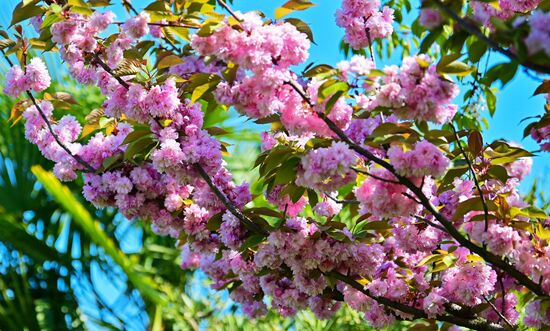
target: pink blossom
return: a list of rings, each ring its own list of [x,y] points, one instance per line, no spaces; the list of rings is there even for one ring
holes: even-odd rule
[[[31,59],[24,72],[20,67],[16,65],[10,68],[6,76],[6,85],[3,92],[13,97],[17,97],[23,92],[27,90],[32,90],[36,92],[41,92],[51,85],[51,78],[43,61],[39,58],[36,57]]]
[[[127,20],[122,26],[123,31],[128,34],[129,37],[136,39],[138,39],[149,33],[149,27],[148,23],[150,22],[150,17],[148,13],[144,12]]]
[[[420,12],[419,20],[419,24],[431,30],[441,25],[443,21],[443,19],[440,14],[439,10],[431,8],[422,8]]]
[[[380,10],[380,0],[344,0],[341,7],[336,13],[336,24],[340,27],[344,28],[346,32],[344,39],[353,49],[360,49],[368,47],[374,39],[385,38],[393,32],[393,10],[386,6]]]
[[[400,175],[417,177],[428,176],[438,177],[444,174],[449,165],[449,160],[436,146],[425,140],[423,140],[415,144],[413,149],[409,151],[403,151],[402,147],[397,145],[392,145],[388,151],[388,155],[392,164]]]
[[[297,176],[296,183],[298,185],[322,191],[333,191],[348,183],[352,182],[355,178],[357,174],[349,168],[354,166],[357,160],[355,154],[345,143],[339,142],[334,142],[329,148],[319,148],[308,153],[301,161]]]
[[[496,281],[496,273],[491,267],[479,262],[469,262],[457,264],[446,270],[443,276],[443,290],[446,297],[455,302],[470,306],[474,306],[484,301],[482,297],[489,294],[494,288]]]
[[[385,169],[375,168],[368,171],[375,176],[384,179],[382,180],[372,177],[368,177],[361,186],[356,189],[355,194],[361,205],[364,212],[371,213],[380,217],[389,217],[409,215],[415,213],[420,207],[417,203],[405,196],[404,193],[411,194],[402,184],[396,184],[386,181],[396,181],[395,177]]]

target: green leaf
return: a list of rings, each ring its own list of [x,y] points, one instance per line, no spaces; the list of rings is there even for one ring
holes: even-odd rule
[[[217,86],[221,79],[218,75],[213,75],[211,79],[205,83],[196,87],[195,88],[192,93],[191,99],[191,103],[194,103],[203,96],[207,93],[213,91]]]
[[[129,160],[133,159],[138,154],[144,155],[153,148],[156,143],[151,136],[146,135],[134,141],[128,145],[124,153],[124,159]]]
[[[301,159],[294,157],[288,160],[284,163],[276,170],[277,172],[275,178],[274,184],[278,185],[283,184],[294,182],[296,175],[296,168]]]
[[[326,81],[319,87],[318,92],[318,96],[317,101],[318,103],[322,103],[326,98],[339,91],[347,92],[347,91],[349,87],[347,83],[334,79],[330,79]]]
[[[36,5],[36,1],[34,1],[29,4],[23,6],[23,2],[19,3],[15,8],[12,14],[12,19],[10,25],[10,27],[20,22],[30,18],[36,16],[40,15],[46,12],[45,8]]]
[[[493,116],[496,110],[496,101],[497,101],[496,97],[491,88],[487,87],[486,86],[483,90],[485,95],[487,106],[488,109],[491,116]]]
[[[254,234],[247,238],[247,240],[240,246],[241,251],[244,251],[248,249],[256,246],[263,242],[266,238],[266,236],[264,235],[258,234]]]
[[[528,206],[530,207],[523,208],[522,211],[526,212],[530,218],[546,219],[548,216],[545,212],[545,211],[541,209],[534,206]]]
[[[0,50],[2,50],[2,49],[14,46],[16,43],[16,42],[10,39],[4,39],[0,41]]]
[[[307,192],[309,203],[311,207],[315,207],[318,203],[319,201],[317,192],[311,189],[308,189]]]
[[[6,213],[0,213],[0,222],[2,229],[0,232],[0,241],[11,245],[16,249],[24,253],[24,254],[38,262],[42,262],[50,260],[55,260],[59,259],[59,253],[53,248],[45,244],[45,242],[38,239],[34,236],[28,233],[26,230],[23,222],[18,222],[15,217]]]
[[[321,74],[327,73],[332,71],[334,68],[328,65],[324,64],[320,64],[308,70],[304,73],[304,76],[311,78]]]
[[[345,92],[341,90],[340,90],[333,94],[327,102],[325,106],[325,114],[329,115],[331,111],[336,102],[343,96]]]
[[[164,1],[158,1],[150,3],[147,7],[144,8],[145,11],[167,11],[171,10],[169,9]]]
[[[482,201],[480,197],[475,197],[462,202],[457,206],[455,213],[453,217],[454,220],[460,220],[463,216],[469,212],[474,211],[482,211],[484,210]],[[498,209],[494,202],[490,201],[486,201],[487,206],[489,211],[494,211]]]
[[[157,69],[160,69],[169,68],[169,67],[184,63],[184,61],[179,57],[175,55],[170,55],[163,57],[157,64]]]
[[[487,44],[481,40],[477,40],[471,44],[468,48],[469,61],[473,62],[478,62],[485,53],[487,50]]]
[[[483,148],[483,138],[480,132],[473,130],[468,137],[468,144],[469,152],[475,157],[476,157],[482,152]]]
[[[475,67],[467,65],[466,63],[458,61],[455,61],[451,62],[441,66],[438,64],[437,68],[437,72],[441,74],[448,74],[460,76],[464,76],[469,74],[475,71]]]
[[[314,42],[313,33],[311,29],[308,24],[307,24],[301,20],[296,18],[286,18],[285,21],[295,26],[298,31],[304,33],[313,44]]]
[[[67,186],[63,185],[52,173],[46,171],[39,166],[33,166],[31,170],[45,189],[71,216],[74,222],[83,230],[82,233],[90,237],[90,240],[103,249],[106,254],[111,257],[114,262],[119,265],[135,288],[144,296],[153,302],[159,304],[165,304],[166,298],[157,290],[154,281],[146,276],[137,272],[133,263],[126,254],[119,249],[111,238],[110,239],[101,227],[100,223],[93,219],[91,215],[75,197]]]
[[[363,227],[362,225],[362,230],[369,230],[380,231],[389,230],[393,228],[388,222],[384,221],[370,221],[372,222],[365,223]]]
[[[303,0],[291,0],[286,2],[283,6],[275,9],[275,19],[280,19],[285,16],[297,10],[304,10],[313,6],[315,6],[315,4],[310,2],[311,1]]]

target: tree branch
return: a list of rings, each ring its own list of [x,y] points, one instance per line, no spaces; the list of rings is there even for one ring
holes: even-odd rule
[[[63,144],[57,135],[54,131],[52,126],[46,115],[45,115],[43,111],[36,101],[34,97],[30,91],[26,91],[27,96],[29,97],[34,105],[38,111],[41,117],[47,125],[48,129],[54,138],[57,144],[70,156],[78,163],[84,167],[87,171],[92,173],[97,171],[90,164],[77,155],[73,154],[67,146]]]
[[[358,173],[361,173],[369,176],[383,182],[387,183],[400,185],[401,183],[398,181],[387,179],[380,177],[369,172],[355,167],[351,167],[351,169]]]
[[[476,174],[471,161],[463,148],[461,144],[460,138],[452,122],[450,125],[454,134],[457,144],[459,149],[463,155],[467,163],[470,172],[474,181],[474,183],[479,194],[481,199],[483,210],[484,210],[485,232],[488,231],[489,221],[488,216],[489,218],[489,213],[487,204]]]
[[[502,320],[509,326],[511,330],[515,330],[516,329],[514,325],[506,318],[488,298],[484,296],[484,299],[491,307],[496,313],[499,317]],[[505,299],[503,296],[502,300],[504,301]]]
[[[446,230],[459,244],[480,256],[486,261],[505,272],[534,293],[540,296],[546,295],[541,286],[501,258],[486,250],[485,248],[478,246],[466,238],[456,229],[451,221],[441,214],[419,187],[418,187],[406,177],[399,175],[390,163],[376,156],[366,149],[355,143],[333,122],[322,112],[315,113],[321,118],[334,133],[352,149],[369,160],[381,166],[391,172],[400,182],[411,190],[416,195],[420,202],[426,209],[430,213],[441,223]],[[313,107],[313,104],[300,86],[295,81],[290,81],[285,83],[292,86],[309,106]]]
[[[218,0],[218,1],[222,7],[227,10],[230,14],[232,16],[239,22],[240,22],[244,21],[226,4],[224,0]]]
[[[355,280],[349,277],[336,272],[332,272],[327,274],[343,282],[379,303],[380,304],[413,316],[418,319],[421,318],[429,318],[429,316],[423,311],[414,307],[382,297],[378,297],[373,295],[363,286]],[[501,326],[490,322],[482,318],[478,317],[471,319],[463,318],[451,315],[440,315],[435,317],[437,320],[454,324],[470,328],[475,330],[488,331],[501,331],[506,330]]]
[[[110,67],[104,62],[101,60],[97,53],[93,53],[94,62],[98,64],[108,73],[120,83],[120,85],[121,85],[127,89],[129,89],[130,85],[120,77],[114,74]]]
[[[231,213],[250,231],[258,234],[267,235],[268,233],[251,220],[240,211],[219,189],[213,182],[202,166],[198,164],[194,164],[195,169],[203,179],[218,198]]]
[[[439,0],[432,0],[435,5],[445,12],[452,18],[462,27],[468,32],[474,35],[484,42],[493,49],[506,56],[510,59],[519,63],[525,67],[540,72],[550,74],[550,67],[545,65],[536,64],[529,61],[522,61],[516,54],[509,50],[502,47],[495,41],[486,36],[480,31],[478,27],[468,22],[461,17],[456,13],[446,4]]]
[[[90,164],[77,155],[72,154],[69,148],[62,142],[61,142],[59,138],[54,131],[49,120],[41,108],[36,101],[36,100],[32,94],[31,91],[27,90],[26,93],[29,98],[30,99],[44,121],[50,133],[54,138],[57,144],[72,158],[78,163],[84,167],[87,171],[92,173],[97,171]],[[4,57],[10,66],[14,67],[14,64],[9,58],[3,50],[1,50]]]

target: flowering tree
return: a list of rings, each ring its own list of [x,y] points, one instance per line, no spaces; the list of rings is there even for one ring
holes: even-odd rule
[[[491,87],[498,79],[505,85],[520,67],[535,75],[550,73],[550,2],[537,0],[461,1],[428,0],[421,3],[420,14],[409,27],[402,22],[402,12],[411,11],[410,1],[344,0],[336,15],[336,24],[346,30],[341,50],[354,56],[335,65],[307,65],[301,73],[295,67],[306,63],[313,32],[302,20],[283,16],[315,5],[306,0],[290,0],[276,10],[273,21],[260,12],[238,13],[222,0],[157,0],[140,12],[127,0],[121,2],[133,17],[123,22],[115,21],[115,14],[102,8],[112,4],[107,0],[24,0],[13,12],[11,34],[1,30],[0,48],[11,66],[3,92],[15,98],[24,95],[11,112],[14,121],[24,118],[27,139],[38,146],[44,157],[55,162],[54,173],[60,180],[71,181],[82,175],[84,197],[98,208],[117,207],[127,218],[149,220],[157,233],[178,238],[183,260],[181,268],[200,268],[211,278],[213,289],[229,289],[231,298],[241,304],[245,314],[255,317],[266,313],[267,304],[286,317],[309,308],[320,318],[330,318],[343,303],[364,314],[367,323],[378,329],[399,320],[425,320],[434,329],[462,326],[478,330],[516,329],[520,324],[537,329],[550,326],[550,228],[545,212],[525,201],[518,192],[519,183],[529,171],[532,153],[504,140],[484,144],[477,109],[485,104],[492,114],[497,100]],[[221,138],[227,131],[203,124],[205,114],[225,111],[231,107],[268,130],[262,132],[262,152],[254,164],[260,173],[256,183],[235,184],[221,157],[229,150]],[[73,98],[65,92],[49,90],[50,78],[45,63],[31,51],[59,52],[71,74],[79,83],[98,86],[106,99],[101,109],[87,111],[86,123],[80,123],[74,115],[61,114]],[[542,151],[550,150],[550,114],[544,115],[524,131],[540,143]],[[374,51],[390,53],[399,48],[404,56],[401,66],[376,64]],[[490,51],[502,54],[510,60],[484,71],[477,68]],[[19,23],[29,18],[39,37],[27,39]],[[459,91],[463,86],[465,105],[461,110],[453,102]],[[534,93],[549,93],[550,83],[545,80]]]

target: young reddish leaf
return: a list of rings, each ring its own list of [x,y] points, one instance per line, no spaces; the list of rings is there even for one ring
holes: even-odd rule
[[[478,131],[472,131],[468,137],[468,145],[470,153],[475,157],[476,157],[480,154],[483,149],[483,138],[480,132]]]
[[[533,95],[536,95],[546,93],[550,93],[550,79],[546,79],[545,81],[538,86]]]

